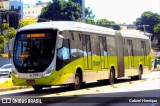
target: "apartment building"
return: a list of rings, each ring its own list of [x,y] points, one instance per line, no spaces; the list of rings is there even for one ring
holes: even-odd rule
[[[32,4],[33,5],[25,4],[24,3],[24,8],[25,6],[23,14],[25,19],[29,18],[37,20],[37,19],[41,12],[41,9],[47,5],[49,3],[47,2],[39,2],[34,5]]]

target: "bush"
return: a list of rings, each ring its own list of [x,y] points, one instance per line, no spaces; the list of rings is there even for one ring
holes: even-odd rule
[[[4,36],[2,35],[0,35],[0,44],[3,44],[4,42]]]
[[[9,29],[9,24],[7,23],[3,23],[2,25],[2,29],[5,30]]]
[[[0,44],[0,53],[2,53],[3,48],[3,44]]]
[[[9,28],[8,31],[8,38],[11,39],[14,37],[15,37],[16,33],[16,30],[13,28]]]

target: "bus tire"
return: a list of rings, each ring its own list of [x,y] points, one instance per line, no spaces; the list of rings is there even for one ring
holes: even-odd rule
[[[42,88],[44,87],[40,86],[32,86],[35,91],[38,92],[42,91]]]
[[[138,75],[137,76],[133,76],[132,75],[131,80],[141,80],[142,78],[142,70],[143,72],[141,65],[139,68]]]
[[[11,71],[9,74],[9,78],[11,78]]]
[[[115,76],[114,70],[111,68],[109,78],[109,84],[112,85],[114,84]]]
[[[138,75],[133,77],[135,78],[133,79],[137,80],[141,80],[142,78],[142,72],[143,70],[141,66],[139,68]]]
[[[75,77],[75,82],[74,83],[70,85],[72,89],[77,90],[81,88],[82,86],[82,77],[80,73],[78,72],[76,72]]]

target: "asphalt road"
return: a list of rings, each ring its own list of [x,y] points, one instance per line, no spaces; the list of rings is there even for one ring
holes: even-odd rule
[[[46,105],[47,106],[75,106],[73,105],[80,106],[160,106],[160,71],[156,71],[146,75],[144,75],[142,80],[137,81],[133,81],[128,78],[123,78],[118,80],[113,86],[107,85],[103,83],[90,83],[86,85],[83,89],[74,91],[69,89],[68,87],[54,87],[47,89],[45,89],[41,92],[36,92],[32,89],[19,90],[3,92],[0,93],[0,101],[2,101],[2,98],[10,98],[12,103],[8,105],[16,105],[17,101],[18,101],[18,105],[28,105],[27,103],[34,100],[38,102],[40,106]],[[25,104],[19,103],[20,101],[21,103],[23,99],[23,102],[28,102]],[[4,105],[5,104],[0,104],[0,105]]]
[[[4,58],[0,57],[0,67],[4,65],[4,64],[8,64],[9,63],[9,59],[8,58]]]

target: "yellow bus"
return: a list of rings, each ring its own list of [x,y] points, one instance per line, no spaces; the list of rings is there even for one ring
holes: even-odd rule
[[[133,79],[141,79],[143,73],[147,73],[151,71],[152,62],[150,42],[148,37],[144,35],[131,33],[132,34],[119,32],[108,28],[92,25],[83,23],[68,21],[56,21],[54,22],[46,22],[38,23],[26,26],[18,30],[15,39],[13,49],[13,55],[12,60],[14,67],[12,73],[12,77],[13,83],[20,86],[23,85],[28,85],[32,86],[36,91],[40,91],[44,87],[48,86],[65,85],[69,85],[75,89],[80,89],[85,82],[101,80],[108,80],[110,84],[113,84],[115,79],[122,77],[130,77]]]

